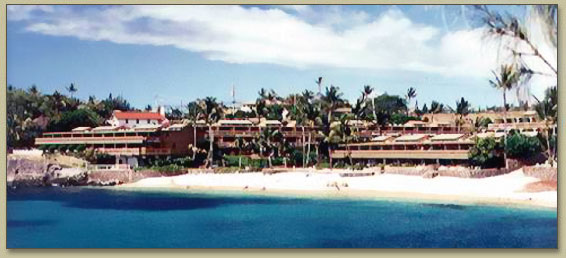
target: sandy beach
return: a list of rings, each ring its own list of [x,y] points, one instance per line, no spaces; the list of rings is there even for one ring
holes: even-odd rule
[[[341,170],[322,170],[314,171],[298,169],[294,171],[274,174],[252,173],[217,174],[204,173],[200,174],[189,174],[171,177],[164,177],[146,178],[134,183],[122,185],[118,188],[180,188],[198,190],[231,190],[244,191],[256,194],[312,195],[376,198],[397,198],[419,200],[428,200],[445,203],[490,204],[501,205],[523,205],[543,207],[557,207],[557,190],[531,192],[527,190],[527,185],[541,181],[537,178],[525,176],[521,169],[505,175],[479,179],[448,177],[439,177],[428,179],[418,176],[412,176],[388,174],[378,174],[374,176],[352,177],[341,177],[338,173],[347,171]]]

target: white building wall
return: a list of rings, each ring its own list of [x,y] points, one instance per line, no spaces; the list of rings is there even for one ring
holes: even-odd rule
[[[132,119],[118,119],[114,117],[112,120],[109,120],[111,125],[114,126],[122,126],[131,127],[147,125],[157,125],[159,124],[158,120],[152,119],[148,120],[146,119],[138,119],[140,120]]]
[[[137,119],[125,119],[123,120],[119,120],[119,124],[121,125],[125,125],[129,127],[139,126],[146,125],[158,125],[158,121],[157,120]]]

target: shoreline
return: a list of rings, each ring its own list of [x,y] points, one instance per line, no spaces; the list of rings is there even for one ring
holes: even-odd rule
[[[540,202],[535,202],[527,200],[523,200],[500,198],[484,198],[453,195],[455,196],[416,193],[412,192],[391,192],[352,190],[348,190],[340,192],[329,190],[287,190],[273,189],[269,190],[253,189],[249,189],[245,190],[233,187],[190,186],[192,187],[183,186],[165,187],[131,187],[123,186],[113,186],[107,189],[122,191],[141,191],[164,192],[172,192],[221,195],[229,194],[232,195],[255,196],[262,196],[288,198],[308,198],[327,199],[365,201],[383,201],[451,205],[490,206],[543,210],[556,210],[557,206],[552,203]]]
[[[134,183],[125,184],[111,187],[118,190],[180,190],[188,192],[209,193],[227,192],[238,194],[265,196],[331,198],[342,198],[362,200],[405,201],[430,202],[442,204],[489,205],[516,207],[527,207],[549,209],[557,209],[557,191],[531,192],[521,191],[525,185],[539,180],[526,176],[520,171],[515,171],[510,174],[482,179],[446,178],[424,179],[418,176],[394,175],[382,175],[352,178],[341,178],[334,174],[320,174],[309,172],[285,172],[275,175],[264,175],[257,173],[225,174],[192,174],[169,177],[161,177],[147,178]],[[447,184],[454,186],[444,189],[435,187]],[[496,190],[493,185],[497,186],[502,182],[507,182]],[[329,186],[326,181],[336,184]],[[395,187],[388,185],[396,183]],[[309,174],[312,179],[308,180]],[[347,187],[341,186],[345,183]]]

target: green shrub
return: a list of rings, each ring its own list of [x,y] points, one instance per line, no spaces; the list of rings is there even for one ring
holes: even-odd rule
[[[70,146],[69,144],[67,150],[71,152],[74,152],[77,148],[78,146],[75,144],[71,144]]]
[[[57,151],[57,147],[59,146],[55,145],[49,145],[47,149],[48,149],[48,152],[53,153],[56,149]]]
[[[61,144],[59,145],[57,145],[56,149],[61,153],[63,153],[67,151],[70,147],[72,145]]]
[[[89,109],[84,109],[83,108],[70,111],[66,111],[62,113],[60,119],[55,119],[50,121],[48,127],[48,131],[69,131],[76,127],[83,126],[95,127],[102,123],[103,119],[95,112]]]
[[[303,158],[304,156],[302,152],[297,150],[295,150],[290,156],[289,164],[297,166],[302,166],[303,162]]]
[[[319,169],[323,169],[330,168],[330,166],[329,162],[323,161],[321,163],[316,165],[316,168]]]
[[[407,114],[400,113],[396,113],[396,114],[391,115],[390,119],[390,123],[397,124],[404,124],[409,121],[412,120],[422,120],[418,117],[410,116],[405,115]]]
[[[163,174],[174,174],[178,172],[185,171],[186,169],[185,167],[179,166],[175,164],[169,164],[171,165],[157,166],[153,166],[149,168],[152,170],[154,170],[159,172]]]
[[[541,143],[537,137],[531,137],[518,133],[508,136],[506,140],[505,151],[510,158],[521,158],[521,159],[530,157],[541,152],[542,148]]]
[[[499,143],[492,137],[487,137],[489,138],[478,139],[475,145],[471,147],[468,154],[471,164],[474,165],[484,167],[495,167],[501,164],[502,158],[500,154],[502,148],[500,143]]]
[[[272,159],[272,165],[275,166],[280,166],[284,164],[283,157],[275,157],[273,158]]]
[[[78,145],[77,145],[76,149],[78,152],[82,152],[85,151],[86,147],[86,145],[84,144],[80,144]]]
[[[335,162],[334,161],[333,167],[336,168],[345,168],[346,166],[344,161],[340,160],[339,160]]]
[[[365,167],[365,165],[361,163],[355,163],[357,164],[347,166],[347,168],[354,170],[363,170]]]
[[[147,165],[151,167],[153,166],[158,167],[162,167],[172,165],[176,165],[180,167],[189,167],[193,165],[193,161],[191,157],[187,156],[182,156],[184,157],[180,157],[170,158],[172,157],[162,158],[150,159],[144,160]]]
[[[239,159],[241,156],[242,166],[243,167],[245,167],[250,165],[250,158],[246,156],[234,155],[225,155],[224,158],[225,162],[225,166],[230,167],[238,167],[239,165]]]
[[[214,169],[214,172],[217,173],[234,173],[239,171],[241,170],[237,167],[221,167]]]

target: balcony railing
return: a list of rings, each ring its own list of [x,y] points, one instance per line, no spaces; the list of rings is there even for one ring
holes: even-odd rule
[[[218,130],[214,132],[215,137],[254,137],[259,136],[260,132],[258,131],[240,131],[236,130],[232,131],[222,130]],[[302,137],[303,134],[302,131],[296,130],[298,131],[282,131],[281,133],[286,137]],[[308,137],[308,131],[305,131],[305,137]],[[313,136],[318,134],[316,132],[312,132]]]
[[[140,151],[140,154],[143,155],[170,155],[171,153],[171,149],[169,148],[158,148],[146,147],[142,147]]]
[[[369,159],[438,159],[461,159],[463,160],[468,159],[468,150],[354,150],[349,152],[352,158]],[[344,150],[336,150],[332,152],[332,158],[343,158],[347,157],[348,151]]]
[[[58,138],[42,137],[35,139],[35,145],[50,144],[110,144],[114,143],[118,144],[133,143],[143,143],[145,137],[141,136],[123,136],[119,137],[62,137]]]
[[[518,123],[505,123],[493,124],[489,124],[488,127],[489,130],[504,129],[538,129],[545,128],[546,124],[543,122],[537,122],[531,123],[525,122],[522,122]]]
[[[107,154],[112,155],[120,155],[129,156],[140,155],[140,148],[129,148],[123,147],[125,148],[98,148],[96,149],[98,152]]]

